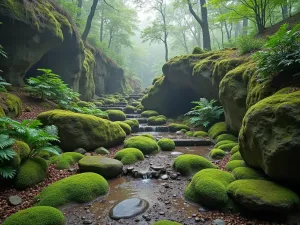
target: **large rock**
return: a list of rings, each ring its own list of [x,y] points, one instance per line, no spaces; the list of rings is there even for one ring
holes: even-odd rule
[[[8,93],[4,92],[6,93],[0,93],[0,107],[3,111],[3,114],[7,116],[8,117],[14,118],[19,117],[22,113],[22,104],[21,100],[18,96]],[[1,111],[0,113],[1,115]]]
[[[80,171],[85,172],[94,172],[99,174],[106,178],[114,178],[121,174],[122,173],[123,163],[118,160],[113,159],[101,156],[87,156],[83,158],[78,162],[78,163]]]
[[[269,176],[274,179],[300,185],[300,181],[298,161],[300,155],[300,115],[300,91],[286,94],[282,93],[276,94],[261,101],[251,107],[246,114],[243,123],[239,136],[240,152],[246,163],[256,168],[260,168]]]
[[[39,121],[40,119],[44,125],[56,125],[58,128],[61,148],[66,151],[72,151],[78,148],[83,148],[88,151],[92,151],[100,146],[107,147],[111,147],[123,142],[126,136],[125,132],[123,130],[120,126],[109,121],[104,119],[99,118],[95,116],[76,113],[71,112],[62,110],[54,110],[42,113],[38,117]]]

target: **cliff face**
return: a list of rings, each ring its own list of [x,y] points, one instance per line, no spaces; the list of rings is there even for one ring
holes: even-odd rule
[[[125,79],[123,70],[98,50],[85,46],[80,37],[75,26],[67,15],[54,1],[48,0],[39,0],[35,1],[27,0],[14,0],[16,1],[3,0],[0,4],[0,20],[3,24],[0,27],[0,37],[1,43],[8,55],[8,59],[1,59],[0,64],[0,68],[4,72],[0,75],[15,86],[20,86],[24,84],[24,78],[37,75],[36,68],[50,68],[55,73],[60,75],[64,81],[81,94],[81,98],[85,100],[90,100],[95,94],[99,95],[105,93],[124,92]]]

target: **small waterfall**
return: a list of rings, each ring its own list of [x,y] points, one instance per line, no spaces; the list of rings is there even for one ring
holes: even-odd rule
[[[140,126],[139,128],[139,132],[169,132],[169,127],[165,126]]]

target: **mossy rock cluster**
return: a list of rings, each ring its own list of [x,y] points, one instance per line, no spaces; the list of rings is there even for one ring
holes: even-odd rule
[[[194,132],[192,131],[188,131],[184,134],[189,137],[194,137]]]
[[[216,166],[211,162],[205,158],[201,156],[197,155],[189,154],[184,154],[180,156],[179,156],[174,160],[174,164],[173,165],[174,169],[182,174],[182,175],[186,176],[191,175],[201,170],[209,168],[216,168]]]
[[[210,152],[209,156],[213,159],[221,159],[225,157],[226,156],[226,152],[221,149],[212,149]]]
[[[159,151],[159,147],[155,140],[145,136],[135,136],[137,137],[132,137],[128,139],[124,142],[124,147],[127,148],[136,148],[143,152],[143,154],[148,154],[155,153]]]
[[[131,127],[131,131],[134,132],[138,132],[139,130],[139,121],[134,119],[132,120],[128,120],[122,121],[127,124]]]
[[[192,54],[201,54],[205,53],[205,51],[199,47],[195,47],[193,50]]]
[[[222,134],[227,133],[227,126],[225,122],[221,122],[214,124],[208,131],[209,136],[214,139],[218,136]]]
[[[152,116],[148,118],[148,125],[163,125],[167,123],[167,118],[165,116],[161,115],[157,116]]]
[[[112,147],[123,142],[126,136],[126,134],[120,126],[110,121],[93,116],[61,110],[53,110],[42,113],[38,115],[38,119],[45,125],[56,125],[58,128],[58,135],[60,140],[60,144],[61,148],[65,151],[72,151],[78,148],[83,148],[88,151],[92,151],[100,146],[105,147]]]
[[[114,121],[124,121],[126,120],[126,116],[124,112],[120,110],[107,110],[106,113],[107,111],[109,120]]]
[[[154,136],[151,134],[142,134],[138,136],[142,136],[150,138],[153,140],[155,140]]]
[[[230,152],[231,155],[236,154],[234,153],[239,152],[239,145],[237,145],[233,147]]]
[[[174,150],[176,146],[175,147],[175,142],[171,139],[167,138],[163,138],[159,140],[158,143],[159,146],[161,150],[166,151],[170,151]]]
[[[144,156],[143,151],[142,153],[139,149],[133,148],[125,148],[125,149],[118,151],[114,157],[116,159],[120,161],[125,165],[134,164],[135,162],[144,160]]]
[[[176,132],[181,130],[184,129],[188,131],[191,129],[186,125],[184,124],[171,123],[170,125],[169,123],[169,128],[170,132]]]
[[[80,173],[82,174],[73,175],[58,181],[44,188],[34,199],[36,203],[34,205],[41,206],[51,206],[56,207],[61,206],[70,202],[84,203],[92,200],[99,196],[104,195],[109,191],[109,187],[107,182],[102,176],[95,173]]]
[[[235,180],[232,174],[227,172],[216,169],[204,169],[197,173],[193,176],[192,180],[186,188],[184,192],[185,197],[192,201],[213,209],[222,209],[226,207],[229,201],[229,198],[227,194],[227,186]]]
[[[57,156],[54,156],[50,158],[50,163],[54,164],[56,168],[57,169],[61,170],[62,169],[68,169],[73,165],[78,162],[78,161],[84,157],[85,156],[81,154],[76,152],[65,152],[67,153],[63,153]]]
[[[119,125],[124,131],[126,134],[127,135],[131,134],[132,128],[131,130],[131,126],[124,122],[118,121],[114,122]]]
[[[65,225],[66,223],[65,217],[61,211],[53,207],[45,206],[34,206],[36,207],[32,207],[22,210],[21,210],[7,218],[3,223],[2,225]]]
[[[141,113],[142,118],[143,117],[146,117],[147,118],[155,116],[159,116],[159,113],[157,111],[151,110],[147,110]]]
[[[4,116],[6,115],[8,117],[15,118],[19,117],[22,113],[22,103],[20,98],[15,95],[9,93],[4,92],[0,93],[0,108],[3,110],[0,110],[3,117]]]

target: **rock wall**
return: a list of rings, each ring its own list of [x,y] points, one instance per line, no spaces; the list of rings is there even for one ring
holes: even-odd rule
[[[80,92],[82,100],[90,100],[96,94],[123,92],[125,84],[125,79],[123,70],[98,50],[84,44],[81,39],[76,27],[66,12],[59,7],[53,0],[17,0],[13,1],[7,0],[0,1],[0,20],[3,24],[0,27],[0,37],[1,43],[9,57],[5,59],[1,59],[0,64],[0,68],[4,72],[0,75],[15,86],[20,86],[24,85],[24,78],[38,75],[36,68],[48,68],[52,69],[54,73],[59,74],[65,82],[76,91]]]

